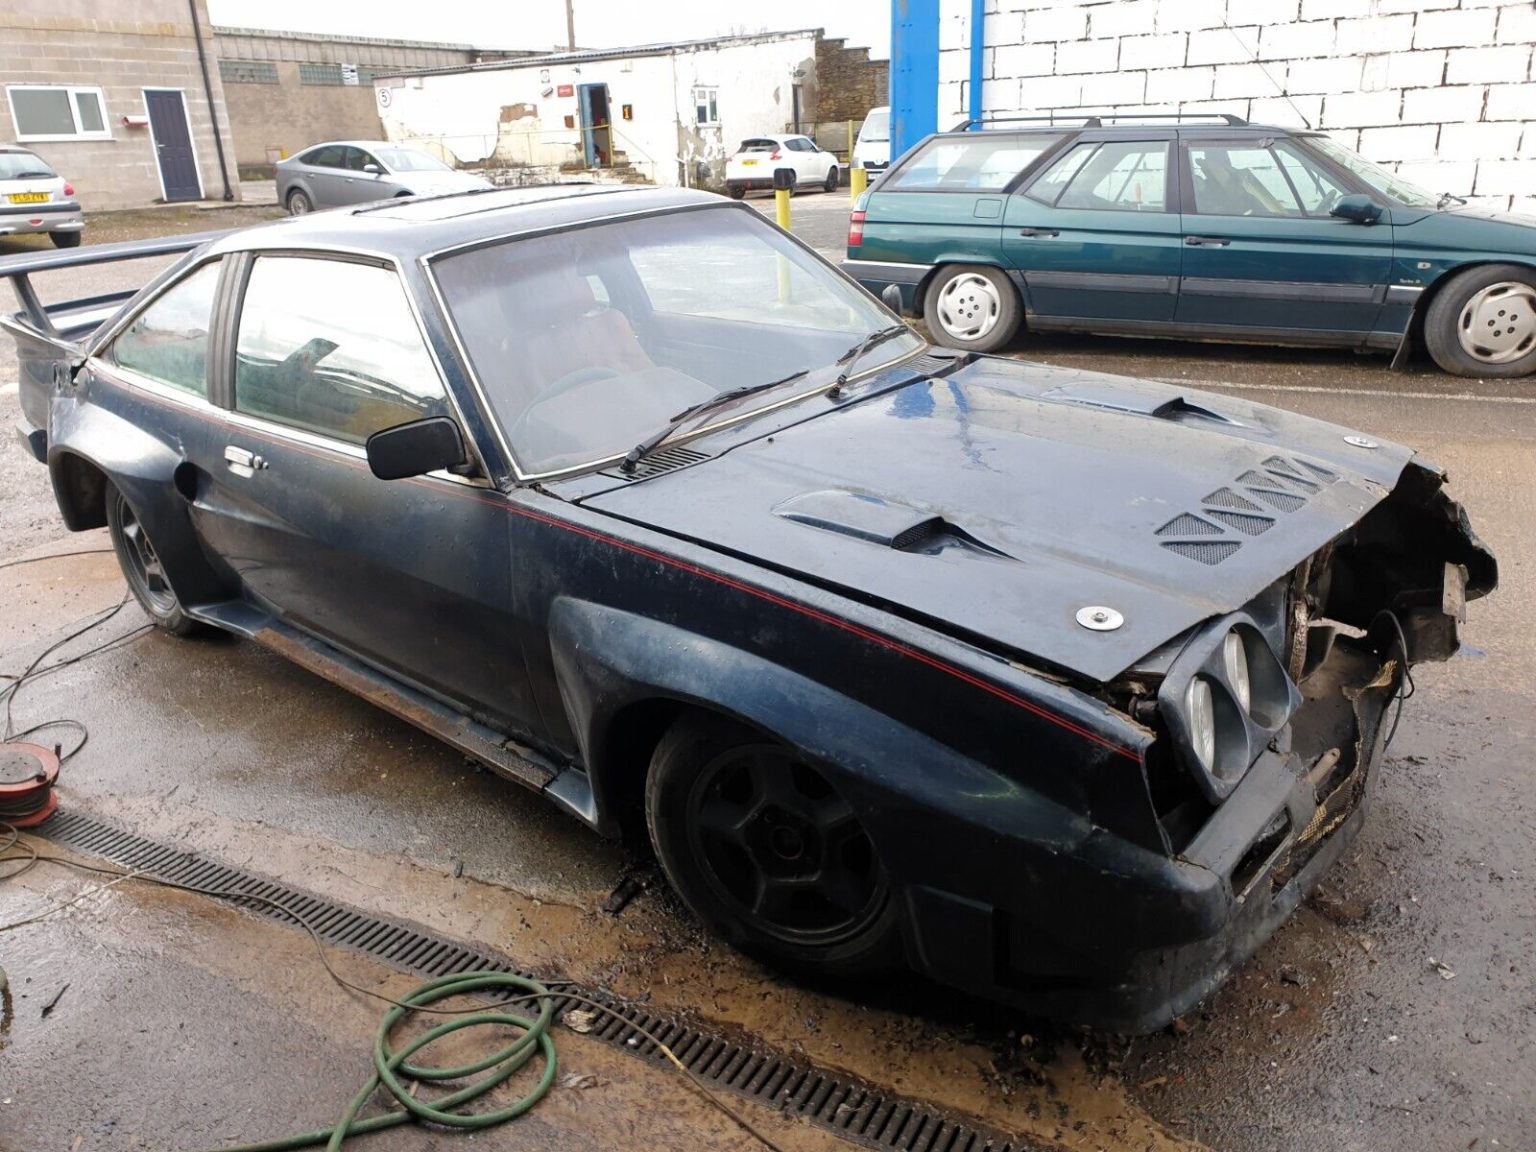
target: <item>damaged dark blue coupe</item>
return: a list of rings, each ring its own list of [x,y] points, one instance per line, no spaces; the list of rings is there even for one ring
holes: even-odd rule
[[[1279,925],[1359,831],[1409,666],[1453,655],[1465,602],[1494,588],[1497,569],[1434,468],[1405,448],[1227,396],[933,348],[857,285],[747,208],[699,192],[568,187],[458,194],[316,215],[221,235],[0,259],[22,307],[2,322],[21,348],[22,439],[48,470],[70,528],[108,527],[130,587],[155,623],[177,635],[212,626],[259,642],[379,704],[608,833],[645,828],[669,880],[702,922],[740,947],[790,970],[844,975],[905,965],[973,992],[1074,1021],[1129,1031],[1155,1028],[1197,1003]],[[32,282],[53,268],[179,252],[184,258],[136,294],[47,306]]]

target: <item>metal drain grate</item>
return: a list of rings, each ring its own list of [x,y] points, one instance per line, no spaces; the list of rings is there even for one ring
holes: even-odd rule
[[[757,1043],[730,1039],[723,1033],[574,985],[568,989],[614,1008],[588,1036],[670,1068],[654,1044],[635,1029],[643,1028],[664,1042],[690,1070],[712,1086],[783,1113],[800,1116],[850,1142],[867,1147],[908,1152],[1029,1152],[1041,1146],[1016,1140],[969,1117],[945,1112],[921,1101],[895,1096],[859,1078],[825,1070]],[[54,842],[172,882],[231,890],[275,900],[301,914],[326,943],[349,948],[396,968],[432,978],[475,968],[533,976],[489,952],[357,910],[204,857],[130,833],[79,812],[69,811],[56,816],[36,832]],[[254,902],[247,909],[279,923],[292,924],[279,910]],[[556,1019],[577,1002],[556,994],[554,1004]]]

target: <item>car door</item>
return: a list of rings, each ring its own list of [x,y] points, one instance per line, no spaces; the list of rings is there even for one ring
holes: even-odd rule
[[[1022,190],[1009,196],[1003,218],[1002,246],[1007,264],[1022,272],[1030,321],[1065,326],[1083,320],[1134,331],[1172,322],[1182,258],[1179,216],[1176,210],[1176,181],[1172,161],[1173,133],[1156,133],[1135,139],[1082,137],[1052,161]]]
[[[347,174],[345,167],[345,148],[340,145],[326,145],[314,150],[303,157],[305,168],[304,175],[314,195],[316,207],[332,207],[351,202],[347,198],[349,191],[346,184]]]
[[[1367,226],[1328,215],[1333,202],[1352,188],[1289,142],[1264,138],[1188,137],[1181,147],[1186,192],[1183,207],[1184,259],[1177,322],[1201,329],[1229,328],[1347,343],[1373,330],[1384,300],[1392,265],[1393,239],[1388,219]]]
[[[388,176],[383,174],[383,167],[370,152],[354,146],[346,146],[343,158],[345,173],[343,178],[345,202],[351,204],[364,203],[393,196],[397,189]],[[378,169],[376,174],[365,170],[370,164]]]
[[[205,539],[237,572],[247,598],[279,618],[468,711],[500,731],[536,732],[536,718],[514,623],[504,499],[488,486],[443,472],[396,482],[379,480],[369,471],[364,443],[370,433],[431,415],[453,415],[453,409],[396,270],[387,264],[325,255],[258,254],[247,260],[225,371],[225,395],[230,405],[222,455],[211,471]]]

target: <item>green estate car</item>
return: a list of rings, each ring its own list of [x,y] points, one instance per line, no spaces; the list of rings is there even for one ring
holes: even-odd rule
[[[844,269],[877,295],[895,284],[907,313],[923,315],[935,340],[952,347],[987,352],[1005,345],[1020,328],[1383,350],[1401,363],[1419,340],[1446,372],[1464,376],[1517,377],[1536,371],[1536,220],[1472,209],[1456,196],[1427,193],[1316,132],[1261,126],[1227,116],[1134,123],[991,121],[928,137],[892,167],[854,206]]]

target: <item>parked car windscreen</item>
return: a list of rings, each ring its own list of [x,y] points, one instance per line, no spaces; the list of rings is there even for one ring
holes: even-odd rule
[[[1324,136],[1305,137],[1310,145],[1329,159],[1348,170],[1380,193],[1408,207],[1433,208],[1438,206],[1440,197],[1419,187]]]
[[[393,172],[420,171],[453,171],[450,167],[433,157],[411,149],[374,147],[371,152]]]
[[[867,142],[889,142],[889,111],[883,110],[872,110],[866,118],[858,135],[860,140]]]
[[[494,415],[503,427],[523,475],[546,475],[620,457],[686,407],[728,390],[807,374],[720,411],[715,421],[731,419],[827,385],[838,372],[837,360],[864,337],[891,326],[892,317],[862,291],[753,213],[721,207],[641,218],[526,239],[504,241],[439,260],[432,265],[453,322]],[[911,353],[923,343],[909,332],[878,346],[859,366],[860,373]]]
[[[57,175],[50,166],[37,155],[27,152],[12,152],[0,151],[0,180],[39,178],[53,178]]]
[[[1060,140],[1062,136],[1046,134],[1013,136],[992,133],[978,134],[965,137],[934,137],[897,171],[881,182],[881,191],[1000,191],[1031,163]]]

